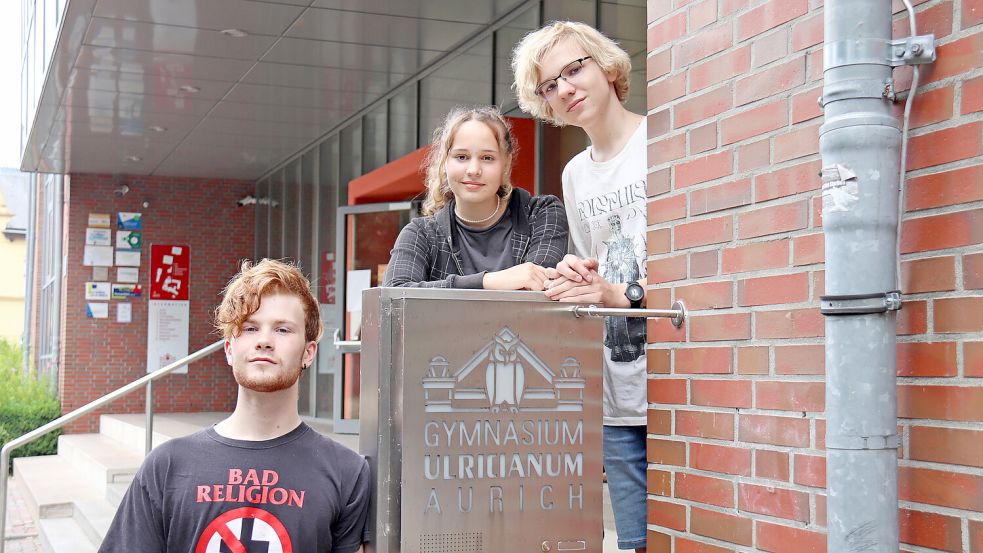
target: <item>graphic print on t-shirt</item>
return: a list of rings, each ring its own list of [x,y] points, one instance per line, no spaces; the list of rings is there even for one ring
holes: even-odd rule
[[[283,524],[272,514],[256,507],[243,507],[225,513],[216,518],[206,527],[197,544],[195,553],[293,553],[291,540]]]

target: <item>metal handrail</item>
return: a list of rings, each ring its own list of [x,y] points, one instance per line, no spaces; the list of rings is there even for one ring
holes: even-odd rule
[[[93,411],[119,398],[129,394],[145,386],[147,387],[146,411],[147,415],[145,453],[149,452],[152,441],[153,409],[152,383],[182,367],[207,356],[223,347],[225,340],[219,340],[187,356],[142,377],[83,406],[5,444],[0,450],[0,553],[4,553],[6,532],[6,513],[8,489],[8,469],[11,451],[35,440],[52,431],[62,428],[72,421]]]

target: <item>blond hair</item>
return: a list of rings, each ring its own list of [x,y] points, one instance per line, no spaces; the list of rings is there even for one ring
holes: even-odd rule
[[[617,43],[592,27],[583,23],[568,21],[556,21],[526,35],[513,49],[512,66],[515,80],[513,86],[521,109],[535,117],[558,126],[565,125],[555,115],[549,103],[535,92],[542,79],[553,77],[541,75],[543,59],[558,42],[567,37],[572,37],[583,50],[602,71],[607,74],[613,73],[615,77],[613,84],[618,100],[624,103],[628,98],[631,63],[629,56]]]
[[[446,164],[449,151],[458,128],[466,121],[477,121],[486,124],[495,136],[505,162],[502,175],[502,182],[497,193],[500,197],[507,198],[513,189],[510,179],[513,160],[516,152],[515,141],[509,124],[495,106],[483,106],[467,107],[457,106],[447,114],[443,123],[434,132],[431,146],[424,161],[427,193],[422,205],[422,213],[427,216],[433,215],[448,203],[453,196],[446,173]]]
[[[254,265],[248,261],[244,261],[239,272],[230,281],[223,291],[223,300],[215,311],[215,328],[227,339],[238,336],[245,321],[259,309],[263,296],[279,293],[297,296],[301,301],[305,316],[305,341],[319,341],[323,331],[318,305],[307,279],[296,266],[281,261],[264,259]]]

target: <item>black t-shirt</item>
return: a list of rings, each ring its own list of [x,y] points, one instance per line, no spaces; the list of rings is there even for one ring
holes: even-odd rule
[[[465,275],[480,273],[484,271],[494,272],[506,269],[514,266],[512,249],[510,245],[513,231],[513,223],[511,215],[511,208],[507,208],[499,220],[490,227],[482,229],[471,227],[456,219],[456,238],[459,248],[462,268]]]
[[[365,533],[371,487],[369,465],[363,457],[303,424],[287,434],[269,441],[243,441],[224,438],[210,428],[182,438],[173,439],[152,451],[135,475],[100,549],[100,553],[221,553],[233,551],[281,553],[354,553],[368,537]]]

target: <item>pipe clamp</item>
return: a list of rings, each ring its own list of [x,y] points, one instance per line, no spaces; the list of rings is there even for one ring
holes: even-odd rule
[[[836,435],[827,435],[826,444],[826,449],[851,450],[872,450],[897,449],[900,445],[900,437],[896,434],[885,436],[858,436]]]
[[[936,59],[935,34],[930,34],[891,40],[871,38],[843,40],[826,43],[823,50],[824,62],[824,70],[851,65],[886,65],[892,67],[930,63]]]
[[[897,290],[891,292],[871,294],[843,295],[825,295],[820,297],[820,314],[831,316],[874,314],[900,310],[902,306],[901,292]]]

